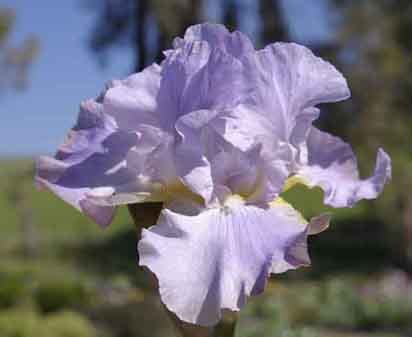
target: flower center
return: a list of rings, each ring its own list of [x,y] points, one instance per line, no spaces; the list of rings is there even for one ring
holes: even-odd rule
[[[203,198],[197,194],[193,192],[181,182],[177,180],[176,181],[162,186],[159,192],[162,196],[164,201],[169,201],[176,198],[190,200],[200,205],[204,204]]]
[[[244,205],[245,203],[245,199],[241,196],[237,194],[233,194],[226,198],[223,204],[224,208],[233,208]]]

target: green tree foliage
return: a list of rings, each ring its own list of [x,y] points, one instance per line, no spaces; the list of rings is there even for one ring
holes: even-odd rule
[[[287,38],[287,30],[285,20],[282,15],[282,11],[280,7],[280,2],[272,0],[260,0],[260,6],[259,6],[262,23],[262,29],[261,34],[262,44],[265,45],[272,42],[286,40]]]
[[[412,115],[410,110],[412,105],[412,82],[410,74],[412,73],[412,43],[410,37],[412,30],[412,3],[408,1],[371,0],[361,1],[342,0],[337,2],[343,19],[339,37],[340,55],[344,65],[344,73],[348,76],[352,93],[351,103],[346,105],[348,118],[345,125],[346,134],[356,141],[356,148],[363,158],[369,158],[369,164],[373,162],[373,154],[378,146],[383,146],[391,155],[393,162],[393,180],[381,198],[376,201],[374,211],[377,217],[388,224],[388,234],[392,234],[394,251],[398,263],[412,272],[412,197],[410,191],[412,187]]]
[[[372,168],[377,147],[382,145],[393,158],[393,182],[373,205],[370,214],[378,220],[387,223],[388,238],[393,238],[393,257],[403,267],[412,270],[412,198],[409,192],[412,187],[412,146],[411,141],[412,127],[410,109],[412,102],[412,79],[409,75],[412,70],[412,49],[410,34],[412,30],[412,2],[405,0],[398,1],[386,0],[329,0],[329,6],[335,5],[338,25],[335,37],[318,45],[310,46],[316,53],[338,65],[348,79],[353,95],[350,101],[326,109],[334,111],[320,119],[324,128],[333,130],[344,137],[350,139],[361,158],[361,171],[365,172]],[[91,39],[91,48],[100,54],[105,53],[112,45],[123,44],[131,46],[135,52],[135,70],[139,70],[149,63],[162,58],[162,50],[169,48],[172,38],[183,33],[190,24],[207,20],[205,10],[211,0],[172,0],[168,1],[154,0],[87,0],[99,14]],[[278,40],[288,40],[288,23],[278,0],[258,0],[261,34],[255,38],[265,44]],[[232,0],[218,0],[222,10],[220,20],[231,29],[239,28],[239,14],[246,1]]]
[[[12,46],[9,41],[9,37],[15,22],[15,14],[13,10],[5,8],[0,8],[0,86],[0,90],[9,87],[20,89],[24,88],[27,83],[27,75],[29,68],[38,52],[38,40],[33,36],[29,36],[18,46]]]
[[[28,37],[18,46],[13,46],[9,41],[12,32],[16,17],[15,12],[11,9],[0,7],[0,92],[8,88],[23,89],[27,86],[28,71],[38,53],[39,45],[38,40],[33,36]],[[26,190],[23,185],[28,179],[32,180],[33,173],[31,169],[29,170],[23,169],[17,171],[10,175],[5,191],[9,200],[15,207],[16,213],[18,214],[25,253],[29,255],[33,254],[36,246],[36,234],[31,206],[27,198]]]
[[[78,313],[69,311],[65,311],[42,317],[33,312],[29,311],[10,310],[0,312],[0,335],[3,337],[36,337],[40,336],[45,337],[96,337],[96,330],[88,320]]]
[[[174,37],[183,35],[186,28],[193,24],[208,20],[205,11],[210,0],[123,0],[119,1],[109,0],[100,1],[94,0],[87,0],[89,8],[98,12],[98,17],[91,35],[90,42],[91,49],[104,61],[110,48],[115,45],[120,46],[126,45],[132,47],[134,58],[134,70],[139,71],[146,65],[154,61],[160,61],[163,57],[162,51],[169,48]],[[278,0],[260,0],[259,5],[261,9],[262,21],[262,41],[266,43],[286,39],[286,30],[282,12]],[[239,27],[238,14],[242,7],[242,2],[237,0],[218,0],[222,10],[222,16],[221,20],[229,29],[233,30]]]
[[[108,0],[100,1],[89,0],[88,3],[90,8],[98,12],[98,18],[90,40],[92,50],[101,56],[106,56],[106,52],[114,45],[126,45],[131,46],[134,52],[135,58],[134,62],[136,71],[140,70],[146,65],[155,59],[158,60],[162,57],[161,51],[167,48],[170,44],[174,36],[182,35],[186,27],[201,20],[202,0],[171,0],[167,1],[157,0],[124,0],[118,1]]]

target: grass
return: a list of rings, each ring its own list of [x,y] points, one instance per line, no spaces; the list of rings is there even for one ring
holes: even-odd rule
[[[104,230],[47,191],[38,191],[34,186],[30,172],[31,160],[8,160],[1,162],[0,183],[0,309],[0,335],[6,337],[31,337],[30,333],[46,326],[58,337],[85,336],[122,337],[145,336],[158,337],[171,335],[169,323],[163,314],[157,297],[148,288],[147,275],[136,267],[136,243],[134,230],[125,208],[120,209],[112,226]],[[282,275],[270,282],[265,295],[252,299],[242,314],[237,336],[242,337],[400,337],[410,335],[412,327],[412,309],[408,304],[412,299],[398,298],[382,301],[378,281],[391,265],[387,258],[388,250],[382,226],[374,220],[367,203],[361,203],[353,209],[334,211],[334,218],[331,229],[319,236],[311,238],[311,253],[314,263],[313,267]],[[308,218],[332,209],[322,206],[322,192],[318,189],[309,190],[298,185],[283,196]],[[373,296],[365,296],[361,291],[366,287],[377,290]],[[26,229],[27,215],[31,225]]]

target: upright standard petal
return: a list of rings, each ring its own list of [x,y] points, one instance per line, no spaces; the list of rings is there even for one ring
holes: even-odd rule
[[[221,199],[220,194],[228,191],[231,193],[240,194],[250,203],[265,203],[275,199],[281,192],[285,181],[289,174],[288,164],[291,159],[291,155],[288,151],[289,147],[285,144],[287,149],[283,151],[281,146],[263,161],[261,157],[261,145],[257,145],[248,149],[243,150],[225,140],[215,127],[214,121],[221,113],[211,110],[199,110],[181,117],[175,125],[181,140],[177,142],[175,155],[177,172],[187,186],[194,192],[202,196],[207,204]]]
[[[342,75],[330,64],[317,57],[307,48],[291,43],[276,43],[254,53],[244,54],[240,60],[243,79],[248,83],[247,94],[234,108],[222,110],[212,123],[215,130],[229,142],[243,151],[250,149],[258,144],[262,144],[262,156],[268,164],[273,160],[273,153],[286,154],[286,158],[281,158],[292,168],[296,161],[304,160],[307,156],[304,145],[312,123],[319,116],[319,110],[313,106],[321,103],[338,101],[349,97],[350,93],[346,82]]]
[[[309,263],[306,247],[306,237],[310,232],[310,227],[296,211],[282,203],[275,203],[266,208],[244,205],[241,199],[235,198],[221,208],[205,210],[196,216],[188,216],[164,210],[157,224],[148,230],[143,230],[142,238],[138,245],[140,265],[148,267],[156,276],[159,282],[159,290],[163,303],[183,321],[210,327],[218,322],[222,309],[239,310],[245,303],[248,296],[257,294],[263,291],[269,272],[283,272]],[[321,230],[320,219],[317,219],[315,233]],[[323,224],[327,222],[325,217]]]
[[[162,117],[170,127],[180,117],[197,110],[220,110],[232,108],[248,99],[252,88],[251,84],[245,76],[242,63],[234,57],[221,49],[214,49],[206,41],[192,41],[184,44],[182,48],[169,55],[162,65],[162,77],[158,99]]]
[[[231,111],[228,115],[222,114],[221,128],[225,126],[227,138],[249,134],[249,139],[254,138],[263,142],[264,148],[270,148],[274,140],[279,140],[290,143],[292,135],[297,133],[296,129],[301,129],[308,117],[308,113],[316,105],[320,103],[340,101],[349,97],[350,93],[345,79],[331,64],[317,57],[308,49],[293,43],[275,43],[262,50],[244,55],[241,60],[244,77],[252,88],[249,92],[248,99],[243,101],[243,107]],[[253,115],[247,119],[259,120],[263,122],[261,126],[254,131],[249,130],[244,118]],[[317,114],[311,114],[311,120],[317,118]],[[235,128],[235,133],[231,131]]]
[[[362,199],[374,199],[382,192],[384,185],[388,182],[391,177],[391,161],[388,155],[380,148],[378,152],[375,169],[373,175],[366,179],[360,179],[358,171],[356,157],[349,144],[345,143],[340,139],[312,127],[309,134],[307,142],[307,147],[308,159],[307,164],[302,166],[296,173],[309,186],[319,186],[325,191],[325,203],[334,207],[351,207],[357,202]]]
[[[308,49],[302,46],[292,43],[275,43],[258,52],[258,69],[265,73],[260,75],[265,82],[269,84],[269,87],[261,90],[260,93],[261,104],[271,109],[267,112],[275,123],[281,124],[286,137],[289,137],[295,125],[295,119],[308,108],[313,107],[319,103],[336,102],[348,98],[350,94],[346,81],[337,69],[329,63],[316,56]]]
[[[153,64],[145,69],[141,72],[132,75],[123,80],[114,81],[105,93],[102,99],[105,113],[113,117],[118,127],[125,131],[137,131],[143,125],[147,125],[160,127],[161,121],[161,116],[159,116],[157,98],[160,86],[161,75],[160,75],[161,69],[159,65]]]
[[[208,143],[212,143],[212,147],[217,146],[217,137],[209,127],[209,123],[216,115],[216,111],[202,110],[198,110],[180,117],[176,123],[176,130],[179,137],[177,141],[175,154],[177,174],[188,187],[203,198],[206,204],[212,200],[214,189],[214,184],[209,160],[207,156],[207,151]]]
[[[205,23],[192,26],[188,28],[183,39],[177,37],[174,41],[174,48],[181,48],[186,43],[192,41],[205,41],[214,48],[222,49],[226,53],[238,58],[247,53],[254,52],[254,46],[247,36],[238,31],[232,33],[227,30],[225,26],[218,24]]]

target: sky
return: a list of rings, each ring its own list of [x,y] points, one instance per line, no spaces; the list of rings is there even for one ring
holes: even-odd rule
[[[34,34],[40,39],[40,52],[29,73],[29,86],[25,91],[17,92],[10,90],[0,96],[0,156],[35,156],[41,154],[52,154],[63,141],[67,132],[76,120],[79,104],[82,100],[96,96],[103,88],[105,83],[112,79],[125,77],[132,67],[133,58],[130,49],[119,49],[111,56],[107,67],[102,68],[88,48],[87,41],[95,20],[94,13],[81,6],[82,0],[66,0],[62,1],[48,0],[37,1],[25,0],[1,0],[0,6],[16,9],[17,21],[10,39],[11,44],[19,44],[27,35]],[[303,0],[284,0],[283,5],[290,23],[290,29],[295,41],[327,38],[329,23],[325,18],[326,11],[325,0],[310,2]],[[244,2],[246,10],[244,29],[246,33],[253,34],[258,28],[253,20],[254,0],[238,0]],[[211,7],[211,14],[218,9]],[[305,16],[299,15],[304,8]]]

